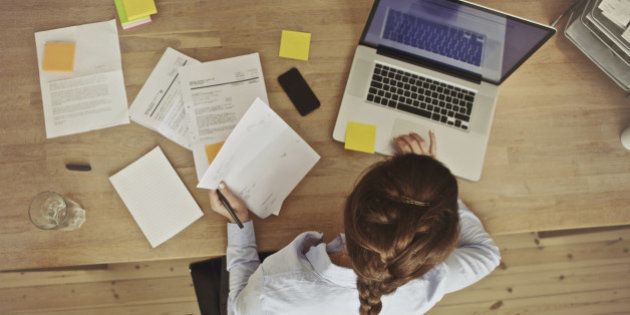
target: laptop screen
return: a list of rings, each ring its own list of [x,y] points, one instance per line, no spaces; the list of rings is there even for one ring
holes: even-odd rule
[[[497,12],[477,7],[466,2],[443,0],[379,0],[373,9],[371,18],[364,32],[362,43],[376,48],[382,46],[427,59],[440,64],[479,75],[488,82],[500,83],[556,31],[551,28],[536,24]]]

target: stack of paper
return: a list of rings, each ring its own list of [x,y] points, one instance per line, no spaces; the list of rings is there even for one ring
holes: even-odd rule
[[[624,0],[603,0],[599,3],[598,7],[602,10],[602,14],[608,18],[611,21],[621,28],[626,29],[630,21],[630,1]]]
[[[179,68],[181,90],[186,116],[189,123],[190,140],[198,179],[201,178],[221,146],[246,111],[257,97],[267,103],[267,94],[259,54],[254,53],[246,55],[196,64]]]
[[[201,217],[203,213],[165,156],[160,147],[156,147],[147,154],[116,174],[110,177],[110,181],[140,228],[147,238],[152,247],[156,247],[172,237]]]
[[[216,189],[220,182],[224,181],[231,190],[244,201],[250,210],[263,219],[272,214],[278,215],[284,200],[316,163],[320,157],[297,133],[260,99],[256,99],[229,136],[199,183],[198,188]]]
[[[122,69],[120,48],[115,20],[69,27],[35,33],[36,44],[46,132],[47,137],[51,138],[129,123],[128,106]]]
[[[151,22],[151,15],[157,13],[157,9],[153,0],[114,0],[122,28],[127,29],[133,28],[142,25],[147,24]]]

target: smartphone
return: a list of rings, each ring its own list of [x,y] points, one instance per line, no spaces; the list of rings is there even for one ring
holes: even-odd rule
[[[298,70],[293,68],[278,77],[278,81],[300,114],[304,116],[317,109],[321,104]]]

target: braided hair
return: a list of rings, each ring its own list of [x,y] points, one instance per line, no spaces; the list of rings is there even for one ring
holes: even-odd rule
[[[455,248],[459,232],[459,221],[457,201],[458,194],[457,181],[445,166],[431,157],[409,154],[398,156],[375,165],[361,178],[347,200],[344,215],[344,223],[348,254],[357,277],[357,287],[359,294],[361,315],[378,315],[382,308],[381,296],[394,292],[399,287],[414,279],[421,277],[436,265],[442,262]]]

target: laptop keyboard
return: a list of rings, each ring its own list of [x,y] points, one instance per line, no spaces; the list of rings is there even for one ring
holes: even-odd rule
[[[427,118],[443,124],[464,130],[469,128],[470,116],[475,96],[474,92],[460,88],[451,85],[377,63],[375,66],[367,97],[368,101],[379,105],[386,106]]]
[[[425,20],[415,16],[391,9],[390,8],[383,35],[383,38],[421,49],[477,66],[480,66],[481,62],[483,44],[485,40],[485,36],[474,32]]]

